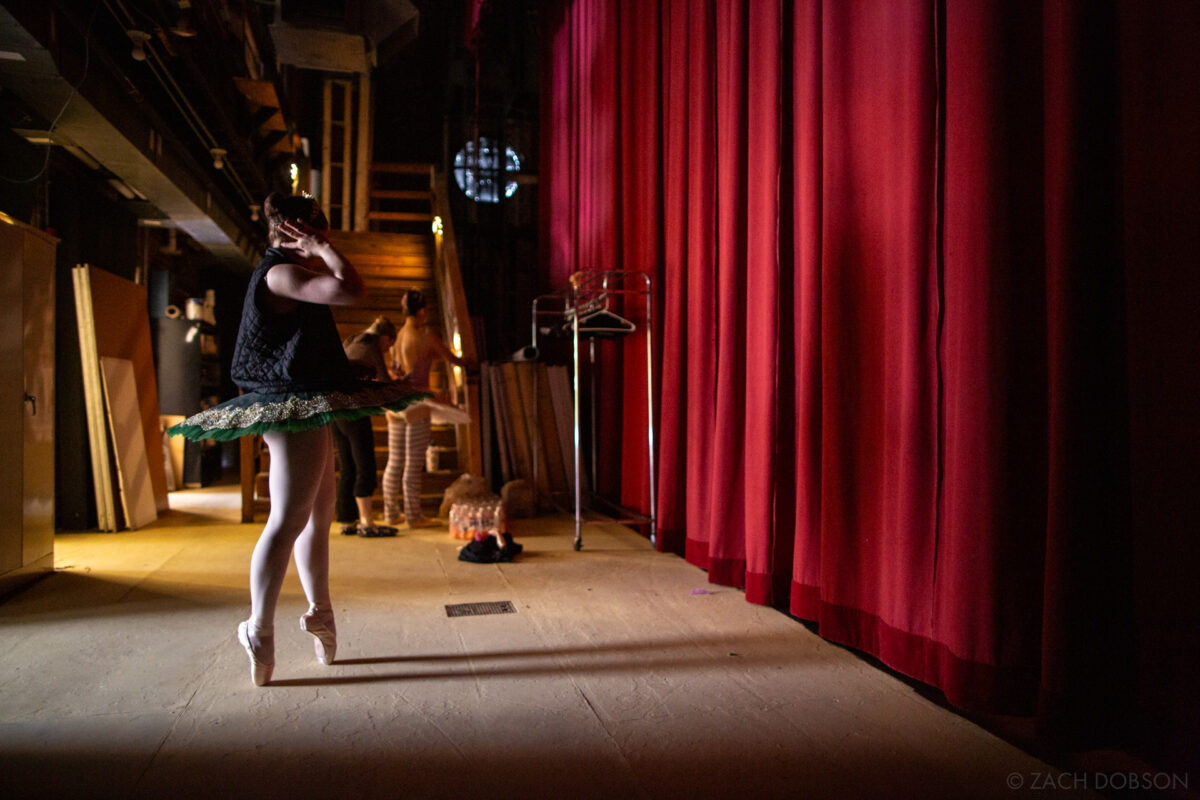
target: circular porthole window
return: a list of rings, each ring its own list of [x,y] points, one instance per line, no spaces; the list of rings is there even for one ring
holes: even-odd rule
[[[511,197],[517,189],[518,184],[512,177],[506,178],[507,174],[520,172],[520,156],[510,147],[505,147],[502,162],[499,148],[490,138],[482,137],[475,141],[467,141],[454,158],[453,170],[456,182],[465,195],[477,202],[498,203],[502,192],[504,197]]]

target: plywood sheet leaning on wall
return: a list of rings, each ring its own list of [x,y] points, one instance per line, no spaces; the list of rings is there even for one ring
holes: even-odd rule
[[[137,413],[141,423],[143,447],[156,514],[168,509],[166,478],[160,435],[158,399],[150,335],[146,288],[104,271],[83,264],[73,270],[84,382],[84,389],[97,502],[98,523],[101,530],[117,530],[118,524],[112,458],[109,446],[108,422],[104,401],[100,359],[106,357],[128,360],[131,364],[136,388]]]
[[[549,370],[546,364],[539,362],[536,366],[536,394],[537,421],[541,444],[541,449],[547,465],[547,476],[549,491],[556,494],[566,493],[568,487],[566,475],[567,465],[564,460],[559,438],[549,380]],[[569,468],[574,470],[573,461]]]
[[[136,529],[157,520],[157,513],[150,475],[149,455],[146,450],[133,365],[130,360],[104,356],[100,358],[105,398],[107,404],[109,429],[114,450],[122,508],[129,528]]]
[[[525,429],[531,481],[536,479],[536,489],[543,494],[549,491],[548,468],[544,450],[546,443],[545,437],[541,434],[536,413],[536,380],[535,363],[526,361],[512,364],[515,370],[521,401],[520,414]]]
[[[156,509],[160,513],[168,509],[168,497],[159,426],[159,406],[151,340],[146,288],[100,269],[89,269],[97,352],[99,356],[126,359],[132,362],[137,390],[137,398]]]
[[[522,394],[515,364],[511,362],[500,363],[500,372],[507,402],[506,420],[512,433],[509,439],[510,453],[513,457],[514,477],[532,481],[533,473],[530,455],[529,437],[525,422]]]
[[[113,481],[110,464],[108,437],[99,359],[97,352],[89,267],[84,266],[74,267],[72,272],[80,347],[83,387],[97,516],[97,525],[100,531],[116,531],[117,527]]]
[[[500,452],[500,460],[503,483],[507,483],[516,476],[515,457],[513,453],[512,432],[507,409],[507,396],[499,365],[487,365],[491,387],[497,444]]]
[[[575,495],[575,458],[576,434],[574,422],[574,403],[571,382],[568,366],[548,366],[548,376],[555,423],[558,430],[558,439],[565,471],[568,491]],[[586,477],[583,482],[587,484]]]

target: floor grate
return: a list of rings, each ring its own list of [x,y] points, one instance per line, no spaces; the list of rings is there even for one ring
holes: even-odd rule
[[[511,601],[467,603],[448,605],[444,606],[448,617],[476,616],[497,614],[516,613],[516,609]]]

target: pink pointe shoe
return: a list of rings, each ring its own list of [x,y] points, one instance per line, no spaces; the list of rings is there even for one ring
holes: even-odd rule
[[[237,639],[249,655],[252,681],[256,686],[262,686],[270,681],[274,669],[273,636],[269,637],[260,634],[257,646],[250,639],[249,621],[244,621],[238,624],[237,633]],[[270,639],[269,643],[265,640]]]
[[[315,637],[314,648],[317,659],[324,665],[330,665],[334,661],[336,649],[336,631],[333,613],[331,609],[327,610],[314,607],[300,617],[300,628]]]

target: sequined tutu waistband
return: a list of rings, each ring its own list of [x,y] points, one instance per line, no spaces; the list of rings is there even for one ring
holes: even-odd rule
[[[167,430],[169,436],[181,435],[193,441],[208,439],[223,441],[270,431],[302,431],[317,428],[339,419],[353,419],[400,410],[430,397],[428,393],[415,391],[404,383],[373,383],[351,391],[292,392],[282,393],[249,392],[198,413]]]

